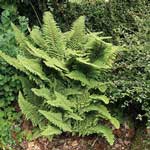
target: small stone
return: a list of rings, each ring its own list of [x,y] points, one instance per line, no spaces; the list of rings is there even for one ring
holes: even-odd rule
[[[71,147],[74,147],[78,145],[78,143],[75,139],[75,141],[73,141],[71,145],[73,146]]]
[[[125,145],[129,145],[131,143],[128,141],[124,141]]]
[[[41,150],[40,147],[33,142],[29,142],[28,145],[28,149],[26,150]]]

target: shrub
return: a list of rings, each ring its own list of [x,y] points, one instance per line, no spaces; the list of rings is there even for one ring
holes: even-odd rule
[[[150,112],[150,99],[149,97],[150,93],[149,89],[150,83],[149,73],[150,69],[150,44],[149,42],[150,38],[149,33],[150,35],[150,16],[148,13],[144,13],[146,14],[140,18],[136,15],[137,23],[139,23],[139,27],[138,32],[136,32],[131,36],[126,36],[125,40],[126,42],[126,46],[129,50],[119,55],[117,60],[113,68],[109,73],[105,74],[105,79],[103,80],[107,79],[113,81],[113,86],[108,90],[108,94],[111,98],[112,99],[112,103],[116,103],[120,105],[120,106],[124,108],[129,108],[127,107],[132,106],[137,107],[137,112],[136,113],[134,109],[134,113],[138,119],[143,119],[141,118],[146,117],[148,121],[146,126],[150,126],[149,122],[150,118],[149,116]]]
[[[101,72],[101,70],[110,68],[115,57],[118,48],[110,44],[103,41],[103,37],[99,37],[97,33],[92,33],[86,30],[84,22],[84,17],[82,16],[74,22],[71,31],[63,33],[60,30],[56,25],[56,23],[53,19],[52,15],[48,11],[44,15],[43,25],[41,29],[38,27],[34,27],[29,36],[30,37],[26,37],[13,25],[16,34],[16,38],[21,50],[21,55],[17,55],[17,59],[10,57],[1,51],[0,55],[4,60],[17,69],[26,74],[28,78],[21,76],[18,77],[22,83],[23,91],[19,93],[19,105],[22,111],[26,116],[26,118],[31,120],[34,125],[39,127],[41,131],[40,135],[49,136],[60,134],[63,132],[70,132],[74,134],[78,133],[78,134],[83,136],[95,133],[105,136],[107,140],[110,144],[113,144],[114,137],[109,126],[110,123],[117,128],[119,128],[119,122],[110,114],[105,105],[109,103],[109,99],[102,93],[106,90],[105,84],[98,81],[97,79]],[[104,120],[107,120],[108,124],[103,124]]]

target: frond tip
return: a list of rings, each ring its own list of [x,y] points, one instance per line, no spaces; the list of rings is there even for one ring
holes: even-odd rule
[[[65,57],[63,56],[65,47],[63,39],[63,34],[62,34],[60,29],[57,26],[52,14],[49,12],[45,12],[43,18],[43,22],[44,22],[42,30],[43,30],[44,37],[46,42],[48,46],[47,53],[52,56],[57,57],[59,55],[61,57]],[[57,54],[57,56],[53,55],[56,54]]]

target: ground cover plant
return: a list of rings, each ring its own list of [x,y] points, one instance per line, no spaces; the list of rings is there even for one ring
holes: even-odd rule
[[[62,33],[56,24],[51,13],[47,12],[44,14],[42,30],[38,27],[34,27],[29,36],[25,37],[23,33],[20,32],[16,26],[12,24],[16,34],[16,39],[20,47],[20,53],[16,58],[10,57],[4,53],[0,52],[0,56],[8,63],[25,74],[26,74],[28,78],[21,76],[17,77],[21,80],[23,89],[19,94],[19,105],[23,113],[26,115],[27,119],[30,119],[34,125],[39,127],[43,136],[51,136],[59,134],[63,132],[71,132],[72,134],[89,135],[95,133],[105,136],[107,140],[112,145],[114,141],[114,137],[110,128],[111,124],[116,128],[119,128],[119,123],[109,112],[105,104],[109,104],[109,100],[103,93],[106,89],[105,83],[98,82],[98,77],[102,70],[110,68],[117,52],[118,48],[109,43],[104,42],[102,37],[97,36],[100,33],[92,33],[85,28],[84,17],[82,16],[74,22],[71,30],[67,32]],[[107,124],[104,124],[105,120],[109,120]]]

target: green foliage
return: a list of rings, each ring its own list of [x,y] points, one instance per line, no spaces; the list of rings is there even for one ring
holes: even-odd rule
[[[112,124],[115,128],[119,128],[119,122],[113,117],[111,115],[104,104],[108,104],[109,102],[108,98],[103,95],[104,87],[104,83],[100,83],[97,79],[101,73],[102,70],[110,68],[118,49],[117,47],[103,41],[101,37],[99,37],[97,33],[93,33],[86,31],[84,23],[84,17],[81,17],[74,22],[71,30],[66,33],[61,32],[53,18],[52,14],[45,12],[43,21],[44,23],[41,29],[37,27],[34,27],[29,36],[22,38],[25,40],[18,40],[18,44],[27,52],[16,58],[13,58],[1,52],[0,55],[5,61],[17,69],[25,73],[30,81],[34,83],[24,87],[23,91],[19,95],[19,105],[26,118],[31,120],[33,124],[39,127],[41,131],[41,135],[53,136],[62,132],[69,132],[83,136],[95,133],[105,136],[108,142],[112,145],[114,140],[114,137],[109,126],[106,127],[99,123],[99,121],[106,120]],[[17,28],[13,24],[16,34],[16,39],[19,39],[20,31],[15,29]],[[39,46],[39,40],[43,40],[43,44]],[[81,34],[82,38],[82,41],[77,41]],[[32,35],[37,34],[38,39]],[[35,97],[37,97],[37,101],[34,101]],[[48,134],[47,132],[52,130],[52,132]],[[28,91],[32,89],[32,93]],[[90,131],[86,131],[89,127]],[[29,97],[33,94],[33,97]]]
[[[102,31],[105,36],[111,36],[113,41],[114,42],[118,44],[124,44],[121,39],[125,39],[123,38],[127,35],[132,35],[134,31],[137,31],[139,25],[136,21],[134,16],[136,15],[143,16],[145,12],[149,10],[148,6],[149,2],[148,0],[136,0],[131,1],[127,0],[122,1],[118,0],[108,0],[110,1],[106,2],[103,0],[97,0],[99,1],[94,0],[90,3],[87,2],[82,4],[70,3],[66,1],[64,2],[57,2],[52,0],[51,4],[49,5],[54,9],[51,9],[55,15],[55,17],[61,28],[65,31],[70,27],[72,21],[79,17],[81,15],[85,15],[86,17],[86,24],[88,28],[92,31]]]
[[[109,90],[107,91],[110,96],[111,100],[112,103],[116,103],[118,105],[122,108],[124,108],[133,107],[131,108],[134,112],[132,114],[134,118],[142,120],[144,118],[142,117],[147,118],[147,126],[150,126],[150,97],[149,99],[150,91],[149,92],[150,84],[150,78],[149,74],[150,70],[150,42],[149,44],[150,36],[150,14],[149,16],[150,5],[146,5],[144,9],[138,10],[139,12],[133,15],[136,22],[139,31],[135,31],[131,34],[126,34],[124,39],[120,40],[122,44],[124,42],[125,47],[129,50],[119,55],[117,60],[112,70],[111,71],[106,73],[105,76],[105,81],[107,79],[113,81],[113,83]]]
[[[103,31],[103,35],[112,36],[112,39],[108,39],[116,44],[124,46],[127,50],[127,51],[119,54],[115,65],[112,70],[104,74],[104,81],[108,80],[113,81],[113,85],[107,90],[107,95],[115,105],[119,107],[118,110],[125,110],[122,108],[127,108],[129,107],[135,112],[131,113],[135,119],[147,116],[148,120],[147,125],[150,125],[149,116],[150,112],[149,93],[149,46],[149,32],[150,26],[149,22],[150,18],[150,5],[149,0],[126,0],[122,1],[118,0],[109,0],[106,4],[104,1],[91,3],[66,3],[68,2],[60,3],[51,3],[51,6],[55,9],[51,9],[55,15],[58,22],[63,30],[66,31],[70,25],[73,19],[74,19],[81,15],[86,15],[86,24],[89,29],[93,31]],[[102,79],[102,76],[99,78]]]
[[[0,147],[4,147],[8,145],[12,145],[16,143],[12,137],[12,132],[16,132],[17,131],[13,128],[15,125],[15,120],[19,125],[18,118],[20,117],[20,113],[15,112],[15,107],[18,107],[13,104],[17,101],[17,96],[20,89],[21,88],[20,81],[15,78],[16,72],[17,74],[16,70],[1,59],[0,60]],[[9,7],[1,13],[0,34],[0,52],[4,52],[9,55],[14,57],[16,56],[18,52],[18,48],[16,45],[15,36],[13,30],[11,26],[11,22],[14,22],[19,24],[20,25],[20,29],[24,32],[27,28],[27,23],[25,18],[23,17],[17,17],[17,13],[16,8],[12,5]],[[17,129],[17,124],[16,127]]]

